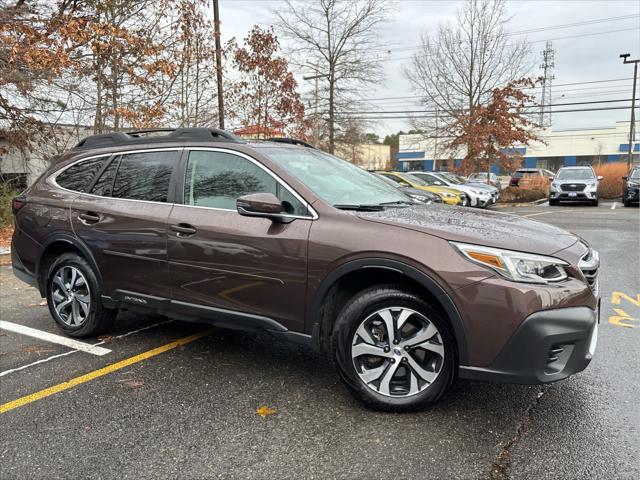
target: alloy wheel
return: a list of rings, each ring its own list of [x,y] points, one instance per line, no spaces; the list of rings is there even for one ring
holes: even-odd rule
[[[388,307],[375,312],[362,321],[354,334],[351,349],[351,355],[355,369],[359,377],[370,389],[385,396],[398,397],[408,397],[424,391],[435,381],[442,369],[445,353],[441,335],[437,327],[422,314],[406,307]]]
[[[83,273],[78,269],[72,266],[63,266],[56,271],[52,281],[51,292],[51,298],[55,312],[61,321],[68,326],[76,327],[82,325],[86,320],[90,311],[91,302],[89,285]]]

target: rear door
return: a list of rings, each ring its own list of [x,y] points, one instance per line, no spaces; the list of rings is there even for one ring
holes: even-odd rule
[[[250,321],[249,315],[256,315],[277,321],[290,329],[303,330],[307,277],[307,246],[312,214],[303,199],[254,159],[238,152],[215,149],[192,149],[185,152],[184,167],[185,175],[181,194],[184,205],[176,204],[169,218],[168,239],[170,275],[174,286],[172,296],[174,308],[192,310],[201,306],[201,313],[214,315],[232,312],[243,314],[235,317],[239,321]],[[294,220],[289,223],[273,223],[270,219],[240,216],[236,209],[236,199],[243,195],[270,191],[282,201],[283,209]]]
[[[178,168],[177,163],[181,149],[160,149],[154,150],[129,152],[112,156],[109,161],[96,176],[86,193],[80,193],[73,202],[71,210],[71,219],[74,232],[92,251],[103,278],[105,294],[143,305],[152,303],[154,299],[144,299],[145,295],[168,299],[170,295],[168,276],[167,243],[166,227],[173,200],[170,192],[173,177]]]

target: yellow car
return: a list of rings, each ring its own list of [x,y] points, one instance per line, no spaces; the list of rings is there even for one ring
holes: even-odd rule
[[[468,205],[468,199],[465,193],[455,189],[447,187],[443,187],[434,185],[430,185],[425,181],[407,173],[399,172],[376,172],[400,184],[404,184],[416,189],[428,191],[436,194],[441,197],[444,203],[450,205],[459,205],[464,206]]]

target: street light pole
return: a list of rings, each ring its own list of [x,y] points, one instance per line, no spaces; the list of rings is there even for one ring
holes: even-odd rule
[[[634,72],[633,79],[631,115],[631,119],[629,133],[628,152],[627,167],[630,168],[632,163],[633,149],[635,126],[635,109],[636,87],[637,81],[638,63],[640,63],[640,59],[632,60],[628,60],[629,55],[631,54],[627,53],[625,54],[621,54],[619,58],[623,58],[623,64],[634,64]]]

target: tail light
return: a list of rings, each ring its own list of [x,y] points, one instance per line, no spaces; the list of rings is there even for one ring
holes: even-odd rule
[[[27,200],[25,198],[21,197],[17,197],[12,199],[12,212],[14,216],[27,204]]]

